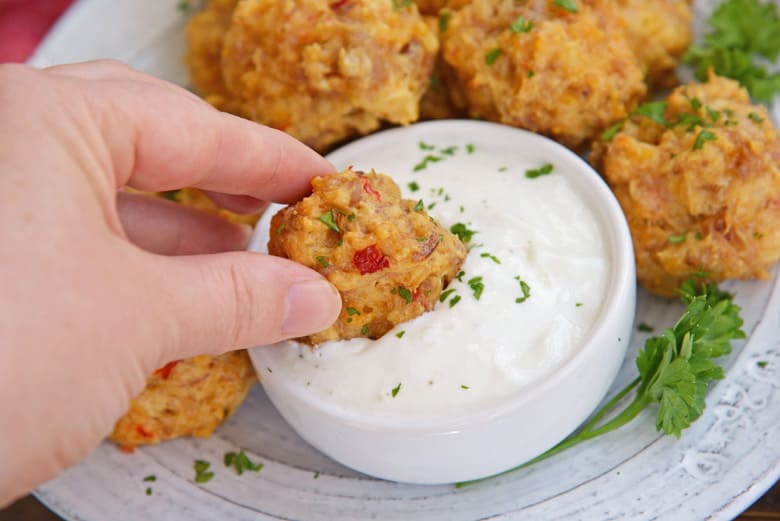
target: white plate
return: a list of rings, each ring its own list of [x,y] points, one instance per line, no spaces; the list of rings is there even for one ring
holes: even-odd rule
[[[290,519],[305,520],[420,519],[449,521],[483,519],[732,519],[771,486],[780,476],[780,311],[780,286],[775,268],[770,281],[727,284],[723,288],[737,292],[737,302],[742,306],[749,338],[725,363],[729,376],[710,390],[705,413],[679,440],[657,434],[651,412],[647,411],[624,428],[532,467],[462,489],[446,486],[410,486],[368,478],[338,465],[309,447],[287,426],[257,385],[241,408],[210,440],[181,440],[124,454],[108,443],[102,444],[85,462],[39,488],[36,494],[45,504],[67,519],[88,521],[109,519],[224,520]],[[51,32],[30,63],[40,66],[98,58],[117,58],[165,79],[186,85],[187,77],[183,64],[185,15],[177,9],[178,0],[80,0]],[[679,315],[683,307],[639,292],[637,320],[659,327],[670,325]],[[238,476],[221,465],[224,452],[244,448],[252,459],[266,464],[261,472]],[[613,388],[612,394],[633,378],[635,353],[646,336],[637,332]],[[193,460],[208,459],[216,470],[216,478],[203,485],[193,484]],[[700,27],[714,0],[696,1],[696,24]],[[145,496],[144,475],[156,474],[152,496]],[[775,121],[780,121],[777,103],[773,111]],[[760,360],[769,362],[763,370],[756,364]]]

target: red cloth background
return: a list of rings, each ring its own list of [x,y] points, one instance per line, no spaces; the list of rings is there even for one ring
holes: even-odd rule
[[[24,62],[31,56],[40,41],[48,31],[51,26],[74,0],[0,0],[0,63],[7,62]]]

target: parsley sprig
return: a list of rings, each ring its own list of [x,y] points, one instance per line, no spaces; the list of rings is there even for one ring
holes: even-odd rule
[[[547,451],[517,468],[522,468],[546,459],[578,444],[620,428],[634,419],[648,406],[657,406],[656,429],[680,438],[681,432],[700,417],[705,407],[705,396],[710,383],[724,378],[724,370],[713,360],[731,353],[731,341],[745,337],[740,309],[733,301],[733,295],[720,290],[716,284],[698,286],[690,279],[680,288],[680,295],[687,308],[676,324],[659,335],[647,339],[636,360],[639,375],[596,413],[577,431]],[[635,398],[619,412],[617,407],[633,390]],[[458,487],[467,485],[474,482],[461,482]],[[602,422],[606,416],[611,416],[610,420]]]

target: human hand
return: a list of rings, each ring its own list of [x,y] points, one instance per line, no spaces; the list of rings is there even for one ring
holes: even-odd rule
[[[249,235],[245,229],[161,200],[144,199],[118,191],[123,185],[154,192],[192,186],[223,194],[214,197],[231,210],[252,210],[267,201],[292,202],[307,194],[310,177],[330,173],[333,167],[314,152],[282,133],[216,111],[190,93],[112,61],[59,66],[41,71],[18,65],[0,65],[0,311],[0,506],[82,459],[107,434],[154,369],[171,360],[269,343],[326,329],[341,310],[338,292],[317,273],[284,259],[233,250],[245,247]]]

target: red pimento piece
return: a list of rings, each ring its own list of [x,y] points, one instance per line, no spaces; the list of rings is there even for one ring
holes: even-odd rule
[[[381,193],[379,192],[375,189],[373,187],[368,181],[364,181],[363,186],[364,191],[369,194],[375,196],[378,201],[381,201]]]
[[[330,7],[335,10],[345,6],[345,4],[347,4],[349,0],[338,0],[330,4]]]
[[[180,362],[177,360],[166,364],[162,367],[154,371],[154,374],[160,376],[164,379],[168,379],[172,370]]]
[[[136,428],[136,432],[140,435],[145,438],[150,438],[154,435],[152,433],[145,430],[143,426],[137,424]]]
[[[389,267],[390,263],[389,260],[374,244],[356,252],[353,257],[353,264],[360,272],[363,275],[375,272]]]

